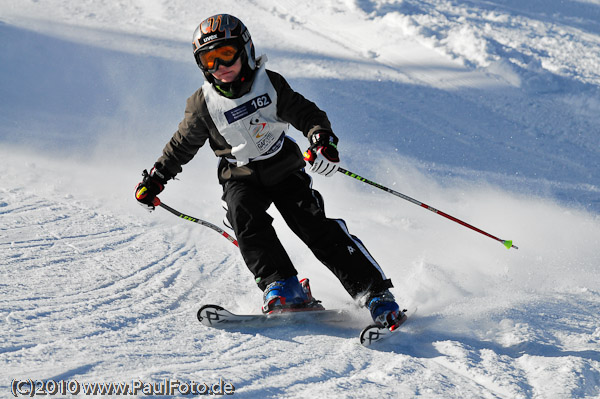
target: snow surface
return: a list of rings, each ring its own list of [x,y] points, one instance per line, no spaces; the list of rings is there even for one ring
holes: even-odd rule
[[[0,5],[0,270],[0,397],[9,397],[12,379],[125,382],[173,379],[214,383],[221,378],[235,385],[235,398],[365,397],[486,398],[561,398],[600,397],[600,96],[600,0],[321,0],[297,1],[85,0],[4,0]],[[190,35],[201,19],[223,11],[239,16],[249,27],[259,54],[269,55],[269,67],[284,74],[293,86],[327,111],[340,140],[342,166],[420,200],[519,246],[516,251],[405,201],[344,176],[314,178],[315,187],[324,195],[329,216],[344,218],[395,283],[394,292],[411,317],[399,336],[374,348],[361,348],[356,335],[369,318],[274,214],[276,226],[302,276],[310,277],[313,292],[327,307],[353,310],[352,320],[337,325],[307,325],[227,331],[205,328],[194,317],[199,306],[210,301],[239,312],[259,312],[262,298],[235,247],[209,229],[179,219],[161,210],[148,215],[132,198],[142,169],[150,167],[182,118],[185,100],[204,81],[191,56]],[[160,197],[179,210],[218,224],[223,217],[215,173],[216,159],[205,147]]]

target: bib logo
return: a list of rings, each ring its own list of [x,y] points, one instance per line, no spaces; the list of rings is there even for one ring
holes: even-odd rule
[[[253,117],[246,120],[244,124],[254,143],[259,152],[263,154],[268,151],[271,147],[278,139],[272,133],[270,124],[266,121],[257,116],[253,116]]]
[[[264,136],[268,131],[267,129],[268,125],[266,122],[262,122],[257,118],[253,118],[250,122],[251,130],[252,128],[251,133],[254,137],[258,139]]]

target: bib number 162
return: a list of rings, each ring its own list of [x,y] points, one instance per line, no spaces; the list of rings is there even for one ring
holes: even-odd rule
[[[264,94],[266,95],[259,96],[255,98],[251,101],[252,106],[256,109],[259,109],[267,106],[271,104],[271,101],[268,95]]]

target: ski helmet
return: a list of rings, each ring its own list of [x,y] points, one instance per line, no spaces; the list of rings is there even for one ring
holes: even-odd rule
[[[256,67],[255,52],[252,40],[249,32],[245,25],[237,17],[227,14],[218,14],[207,18],[199,24],[195,30],[193,36],[193,53],[197,64],[202,71],[207,80],[212,83],[214,80],[210,71],[214,72],[218,68],[219,64],[230,65],[240,57],[250,70],[254,70]],[[201,55],[207,51],[216,49],[228,45],[233,45],[237,51],[234,57],[228,62],[217,58],[210,69],[202,63]]]

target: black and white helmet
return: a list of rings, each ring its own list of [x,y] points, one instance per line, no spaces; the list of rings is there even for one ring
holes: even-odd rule
[[[197,64],[204,74],[207,79],[212,83],[212,76],[210,72],[218,68],[218,59],[216,65],[210,69],[202,63],[201,58],[202,54],[220,47],[228,45],[233,45],[238,51],[235,57],[234,62],[238,57],[242,57],[242,62],[245,62],[248,68],[253,71],[256,67],[256,63],[254,46],[249,32],[245,25],[237,17],[227,14],[218,14],[204,19],[195,30],[193,36],[193,52]]]

